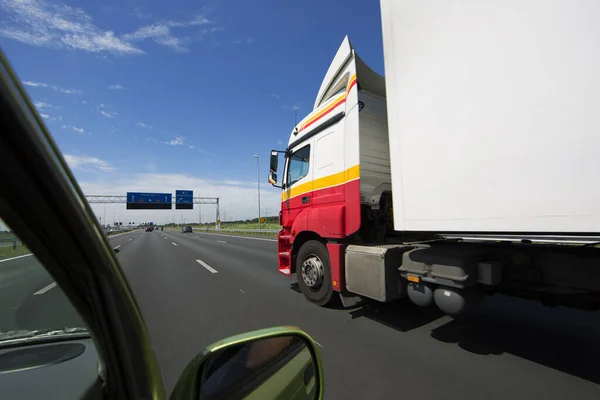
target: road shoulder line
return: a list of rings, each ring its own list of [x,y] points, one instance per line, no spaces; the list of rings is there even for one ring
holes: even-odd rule
[[[30,253],[28,254],[22,255],[6,259],[4,259],[0,260],[0,263],[9,261],[26,257],[34,255],[32,254],[34,253]]]
[[[43,288],[32,294],[35,295],[39,295],[43,294],[47,292],[53,288],[57,286],[56,282],[53,282]]]

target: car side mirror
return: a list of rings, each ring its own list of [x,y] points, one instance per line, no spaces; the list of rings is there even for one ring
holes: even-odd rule
[[[190,362],[180,377],[170,399],[198,399],[202,400],[235,398],[266,399],[270,398],[319,400],[323,398],[323,372],[319,354],[314,342],[305,332],[293,327],[280,327],[261,330],[234,336],[215,343],[207,348]]]

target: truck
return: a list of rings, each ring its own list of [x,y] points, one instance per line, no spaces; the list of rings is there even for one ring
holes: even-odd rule
[[[482,302],[489,295],[499,294],[540,301],[544,304],[596,311],[600,305],[600,120],[600,2],[540,1],[534,0],[469,2],[457,0],[380,0],[385,78],[371,69],[358,55],[348,37],[344,38],[320,85],[311,113],[293,127],[286,149],[271,151],[268,182],[282,190],[278,247],[278,270],[287,277],[296,274],[299,288],[308,300],[322,307],[339,298],[346,307],[366,298],[386,303],[406,297],[422,308],[435,305],[448,315],[458,315]],[[280,160],[283,167],[280,185],[277,176]]]

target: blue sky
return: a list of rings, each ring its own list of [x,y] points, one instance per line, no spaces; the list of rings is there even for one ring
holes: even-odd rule
[[[122,194],[126,191],[193,189],[196,195],[220,197],[228,218],[255,218],[257,206],[255,153],[261,158],[261,201],[270,216],[279,210],[279,191],[266,183],[268,154],[271,149],[285,147],[294,122],[294,108],[298,108],[298,119],[309,113],[324,75],[344,36],[348,35],[358,53],[376,71],[383,74],[380,13],[378,1],[262,1],[222,0],[166,2],[129,0],[100,2],[37,0],[0,0],[0,42],[85,192],[92,194]],[[113,209],[125,220],[151,218],[146,212],[127,211],[121,205],[108,208],[107,222],[111,222]],[[158,215],[155,220],[198,220],[198,211],[173,212]],[[213,211],[207,207],[203,220],[214,219]],[[96,212],[103,215],[105,207],[93,206]]]

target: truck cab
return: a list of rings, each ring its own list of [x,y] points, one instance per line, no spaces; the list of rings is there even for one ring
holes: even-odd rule
[[[328,248],[330,253],[341,255],[341,245],[351,237],[361,241],[381,240],[391,223],[391,194],[386,105],[385,100],[385,79],[372,70],[360,59],[346,36],[339,48],[323,80],[315,100],[313,111],[296,125],[290,134],[287,149],[278,151],[273,149],[269,182],[275,185],[279,153],[285,156],[281,186],[282,190],[280,221],[283,227],[278,236],[279,248],[279,271],[288,276],[296,272],[294,260],[300,247],[309,240],[318,241]],[[339,288],[343,281],[338,264],[341,260],[333,255],[330,259],[334,288]],[[361,229],[361,221],[365,221],[369,229]],[[372,225],[377,225],[377,230],[372,229]]]

